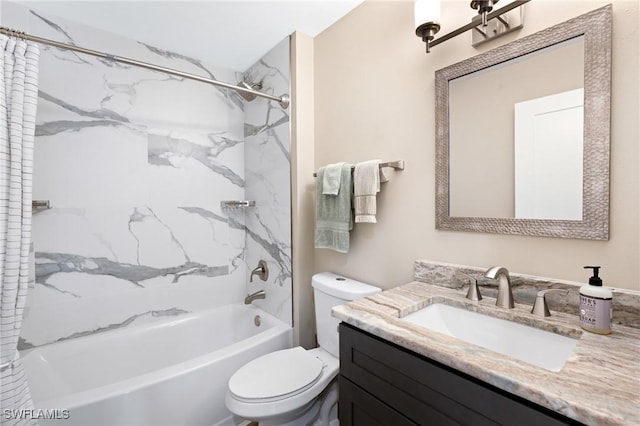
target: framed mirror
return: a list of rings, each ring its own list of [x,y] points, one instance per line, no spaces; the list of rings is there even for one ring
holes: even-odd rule
[[[612,6],[604,7],[437,71],[435,75],[436,107],[436,229],[445,230],[603,240],[608,239],[609,217],[609,175],[611,40]]]

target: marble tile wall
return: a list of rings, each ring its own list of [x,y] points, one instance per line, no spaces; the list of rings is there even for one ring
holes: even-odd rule
[[[266,107],[246,117],[252,120],[245,125],[244,101],[234,91],[41,45],[39,102],[37,116],[34,186],[34,199],[50,200],[54,208],[34,215],[33,236],[36,264],[36,285],[31,291],[19,346],[24,349],[106,330],[138,324],[224,304],[241,302],[249,289],[247,269],[257,262],[245,263],[249,250],[261,252],[251,258],[269,255],[275,286],[290,291],[290,241],[289,210],[288,115]],[[33,11],[17,4],[2,2],[2,25],[45,37],[230,82],[241,81],[242,74],[86,26]],[[250,212],[221,209],[220,200],[249,200],[252,179],[271,191],[260,190],[259,207]],[[265,172],[260,164],[273,162],[267,148],[273,145],[277,153],[287,159],[274,174]],[[245,131],[254,128],[254,154],[245,153]],[[276,310],[289,303],[283,289]],[[288,44],[287,40],[286,90],[288,94]],[[261,77],[271,85],[268,71]],[[254,169],[246,173],[245,165]],[[281,133],[288,137],[279,141]]]
[[[245,105],[245,135],[246,195],[248,199],[256,201],[256,208],[246,209],[247,238],[246,243],[246,265],[248,272],[257,266],[259,260],[263,259],[267,262],[270,272],[267,283],[255,278],[249,286],[250,293],[264,288],[267,297],[254,303],[285,322],[292,324],[292,260],[291,239],[290,142],[289,109],[284,110],[276,103],[259,98]],[[278,96],[284,93],[290,93],[290,41],[288,36],[244,73],[244,81],[262,84],[262,91]]]
[[[465,293],[472,279],[477,279],[480,285],[480,291],[483,296],[497,298],[497,281],[483,277],[486,270],[493,265],[489,265],[485,268],[452,264],[426,260],[416,260],[414,266],[414,279],[421,282],[460,290]],[[534,302],[538,291],[551,288],[567,290],[566,293],[551,293],[546,296],[551,312],[556,311],[578,315],[579,299],[579,288],[585,284],[557,279],[539,277],[516,273],[510,271],[510,277],[515,302],[532,306]],[[610,287],[613,292],[613,312],[612,323],[633,327],[640,328],[640,292]],[[585,270],[585,283],[588,283],[589,271]],[[607,287],[605,271],[601,271],[601,275]]]

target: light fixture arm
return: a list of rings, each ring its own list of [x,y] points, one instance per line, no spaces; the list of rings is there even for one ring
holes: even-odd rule
[[[472,9],[476,9],[481,17],[482,26],[484,27],[488,26],[488,15],[493,9],[494,4],[500,0],[473,0],[470,5]]]
[[[427,52],[429,52],[430,48],[470,30],[474,30],[483,35],[485,41],[493,37],[501,35],[518,28],[523,25],[512,25],[509,20],[504,17],[506,13],[521,6],[531,0],[516,0],[508,4],[501,8],[493,10],[498,0],[473,0],[470,6],[478,11],[480,19],[475,18],[469,23],[436,39],[434,37],[436,32],[440,29],[440,25],[436,23],[430,22],[425,23],[416,28],[416,35],[422,38],[427,45]],[[491,31],[491,37],[488,32],[481,29],[488,26],[490,20],[497,18],[504,29],[498,33]]]
[[[419,26],[416,30],[416,35],[422,38],[422,39],[426,44],[426,53],[430,53],[430,43],[434,38],[435,34],[440,30],[440,24],[432,22],[428,22]]]

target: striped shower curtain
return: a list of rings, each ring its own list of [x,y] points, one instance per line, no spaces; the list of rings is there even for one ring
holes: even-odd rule
[[[32,177],[35,121],[38,90],[37,86],[39,51],[33,43],[0,34],[0,326],[0,425],[37,425],[36,417],[24,371],[17,349],[28,285],[28,261],[31,230]]]

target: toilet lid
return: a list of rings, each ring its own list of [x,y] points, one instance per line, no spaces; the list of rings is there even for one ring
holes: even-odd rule
[[[323,364],[322,360],[310,355],[302,346],[270,353],[260,357],[248,363],[236,372],[229,381],[229,390],[239,400],[251,402],[265,402],[283,399],[304,391],[313,385],[321,375]]]

